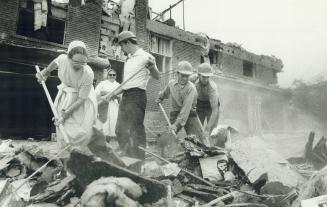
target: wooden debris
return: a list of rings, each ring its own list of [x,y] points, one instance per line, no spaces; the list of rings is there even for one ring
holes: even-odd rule
[[[205,180],[202,178],[184,169],[181,169],[181,171],[190,176],[210,186],[215,186],[214,184],[209,182],[210,181]],[[146,152],[146,153],[150,154],[155,157],[167,163],[167,164],[171,163],[169,161],[163,158],[158,155],[155,154],[148,151],[142,147],[139,147],[139,149],[140,149]]]
[[[120,166],[125,167],[127,166],[125,164],[109,145],[108,146],[104,135],[102,131],[96,127],[93,127],[93,134],[91,140],[91,141],[88,145],[88,147],[92,153],[101,158],[102,160],[114,163]]]
[[[75,175],[83,191],[89,183],[90,184],[93,181],[98,179],[101,177],[108,177],[112,176],[121,177],[125,177],[129,178],[135,182],[145,187],[148,191],[141,196],[139,200],[140,203],[152,203],[156,202],[167,195],[167,190],[166,186],[157,181],[152,179],[146,178],[140,176],[136,173],[109,162],[99,161],[95,161],[94,157],[86,154],[77,150],[73,150],[67,164],[68,169]]]
[[[239,192],[235,191],[232,192],[223,196],[217,198],[204,205],[200,206],[203,207],[209,207],[221,202],[223,202],[227,200],[234,199],[234,197],[239,196],[240,194]]]
[[[34,202],[57,202],[61,200],[62,200],[63,195],[65,195],[72,187],[72,183],[75,178],[75,176],[69,176],[65,178],[64,179],[55,181],[52,183],[50,183],[43,193],[35,195],[36,196],[31,197],[31,201]]]

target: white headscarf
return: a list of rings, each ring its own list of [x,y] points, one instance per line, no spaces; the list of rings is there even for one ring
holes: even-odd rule
[[[85,49],[86,51],[86,46],[84,42],[77,40],[75,40],[71,42],[68,47],[67,53],[69,53],[73,48],[77,47],[81,47]]]

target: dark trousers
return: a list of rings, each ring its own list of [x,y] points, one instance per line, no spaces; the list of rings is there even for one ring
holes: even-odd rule
[[[137,88],[133,88],[128,90],[124,91],[122,99],[119,108],[118,117],[115,132],[116,132],[117,140],[119,144],[121,149],[125,152],[127,156],[143,159],[145,158],[145,152],[139,149],[138,150],[138,145],[145,148],[146,144],[146,137],[144,123],[143,125],[145,113],[147,99],[145,90]]]
[[[208,122],[211,116],[212,111],[211,106],[209,101],[202,101],[198,99],[197,102],[197,107],[196,111],[198,115],[202,125],[204,125],[205,118]]]
[[[195,111],[191,111],[184,127],[185,130],[187,135],[196,135],[202,142],[203,138],[203,134],[197,114]],[[170,113],[170,121],[172,125],[176,120],[179,114],[179,111],[174,111]],[[181,130],[182,126],[178,126],[177,131],[177,133]]]

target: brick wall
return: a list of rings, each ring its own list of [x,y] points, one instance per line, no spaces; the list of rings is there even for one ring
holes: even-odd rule
[[[257,80],[266,84],[273,84],[277,83],[277,76],[273,75],[276,73],[274,69],[268,68],[262,65],[256,64],[256,80]]]
[[[17,16],[18,14],[18,0],[1,0],[0,3],[0,36],[3,32],[8,34],[6,35],[11,35],[15,34],[16,26],[16,22],[18,18]]]
[[[135,18],[136,33],[136,37],[137,35],[139,45],[145,50],[148,51],[149,49],[149,33],[147,29],[146,28],[147,17],[148,5],[148,0],[136,0],[135,8],[135,12],[136,20]]]
[[[199,51],[199,46],[182,41],[176,40],[174,40],[173,43],[173,68],[177,68],[176,67],[179,61],[183,61],[184,60],[189,61],[192,65],[193,67],[197,67],[198,64],[200,64],[201,56],[200,49]]]
[[[273,84],[277,83],[277,76],[273,75],[278,72],[274,69],[261,64],[256,64],[254,61],[253,64],[254,64],[255,76],[254,78],[246,77],[243,74],[243,62],[244,60],[248,61],[248,58],[241,59],[243,58],[234,55],[223,52],[218,52],[218,59],[217,68],[224,72],[227,76],[229,74],[233,75],[247,79],[251,79],[255,81],[259,82],[263,84]]]
[[[64,45],[68,45],[72,41],[78,39],[85,42],[88,47],[90,55],[98,55],[98,51],[100,39],[100,35],[101,19],[102,10],[101,6],[93,2],[88,3],[83,6],[74,7],[70,6],[68,8],[67,21],[65,39]]]
[[[240,59],[225,53],[219,52],[218,55],[218,60],[217,67],[225,73],[233,74],[234,75],[239,76],[243,76],[243,60]]]

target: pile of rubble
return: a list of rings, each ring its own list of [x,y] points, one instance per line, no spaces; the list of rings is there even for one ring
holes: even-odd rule
[[[230,149],[218,147],[208,147],[204,145],[194,136],[190,136],[183,139],[181,146],[182,151],[168,159],[160,156],[147,149],[139,148],[147,152],[148,156],[146,160],[124,159],[112,152],[105,156],[103,152],[95,156],[95,150],[102,150],[94,146],[93,152],[77,149],[71,150],[69,159],[64,162],[53,153],[43,149],[35,141],[33,146],[13,146],[10,140],[0,141],[0,206],[28,206],[32,207],[43,206],[65,206],[72,207],[81,206],[85,207],[128,206],[136,207],[141,206],[223,206],[234,207],[239,206],[270,207],[299,206],[302,200],[326,194],[326,185],[320,186],[321,182],[326,184],[327,170],[322,170],[306,183],[304,177],[294,169],[291,165],[257,137],[234,139]]]

